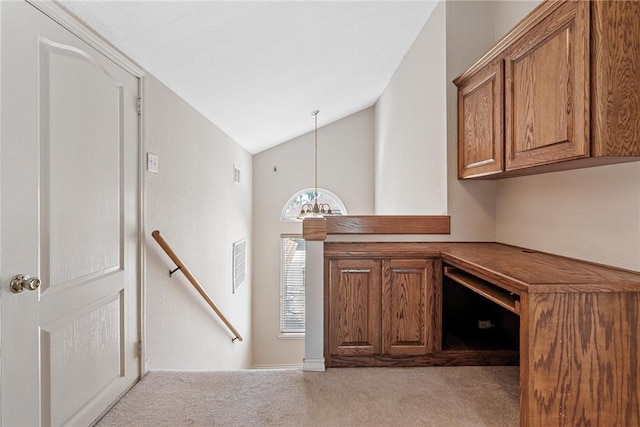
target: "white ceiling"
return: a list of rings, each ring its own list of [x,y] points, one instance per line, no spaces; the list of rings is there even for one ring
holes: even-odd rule
[[[312,110],[319,109],[318,121],[321,126],[373,105],[381,94],[437,3],[433,1],[110,1],[74,1],[59,1],[104,37],[178,94],[250,152],[256,153],[305,133],[313,129]]]

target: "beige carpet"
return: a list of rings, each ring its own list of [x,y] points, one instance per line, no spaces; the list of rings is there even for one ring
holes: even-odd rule
[[[518,367],[430,367],[426,368],[350,368],[330,369],[325,372],[304,372],[297,370],[259,370],[204,372],[154,371],[148,374],[103,417],[97,426],[391,426],[518,426]]]

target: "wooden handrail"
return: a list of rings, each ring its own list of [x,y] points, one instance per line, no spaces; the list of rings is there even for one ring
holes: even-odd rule
[[[243,341],[242,337],[227,319],[204,289],[181,260],[175,253],[161,234],[159,230],[153,230],[152,236],[173,262],[176,264],[177,268],[175,271],[179,269],[185,276],[198,292],[234,335],[233,342],[236,339]]]

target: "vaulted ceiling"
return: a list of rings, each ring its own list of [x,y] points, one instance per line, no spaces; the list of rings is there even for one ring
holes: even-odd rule
[[[437,3],[433,1],[110,1],[73,1],[61,0],[62,4],[105,38],[178,94],[251,153],[256,153],[310,131],[313,127],[312,110],[319,109],[319,127],[373,105],[381,94]]]

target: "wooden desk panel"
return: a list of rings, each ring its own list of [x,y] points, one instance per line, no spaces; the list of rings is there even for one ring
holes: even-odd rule
[[[410,243],[337,242],[325,244],[325,256],[370,257],[439,257],[446,263],[519,296],[520,330],[520,406],[522,426],[583,425],[629,426],[640,425],[640,321],[640,273],[496,243]],[[465,359],[454,353],[443,351],[419,358],[379,359],[371,366],[422,366],[459,364],[463,361],[482,364],[481,353],[470,359]],[[348,366],[354,361],[334,358],[335,366]]]

